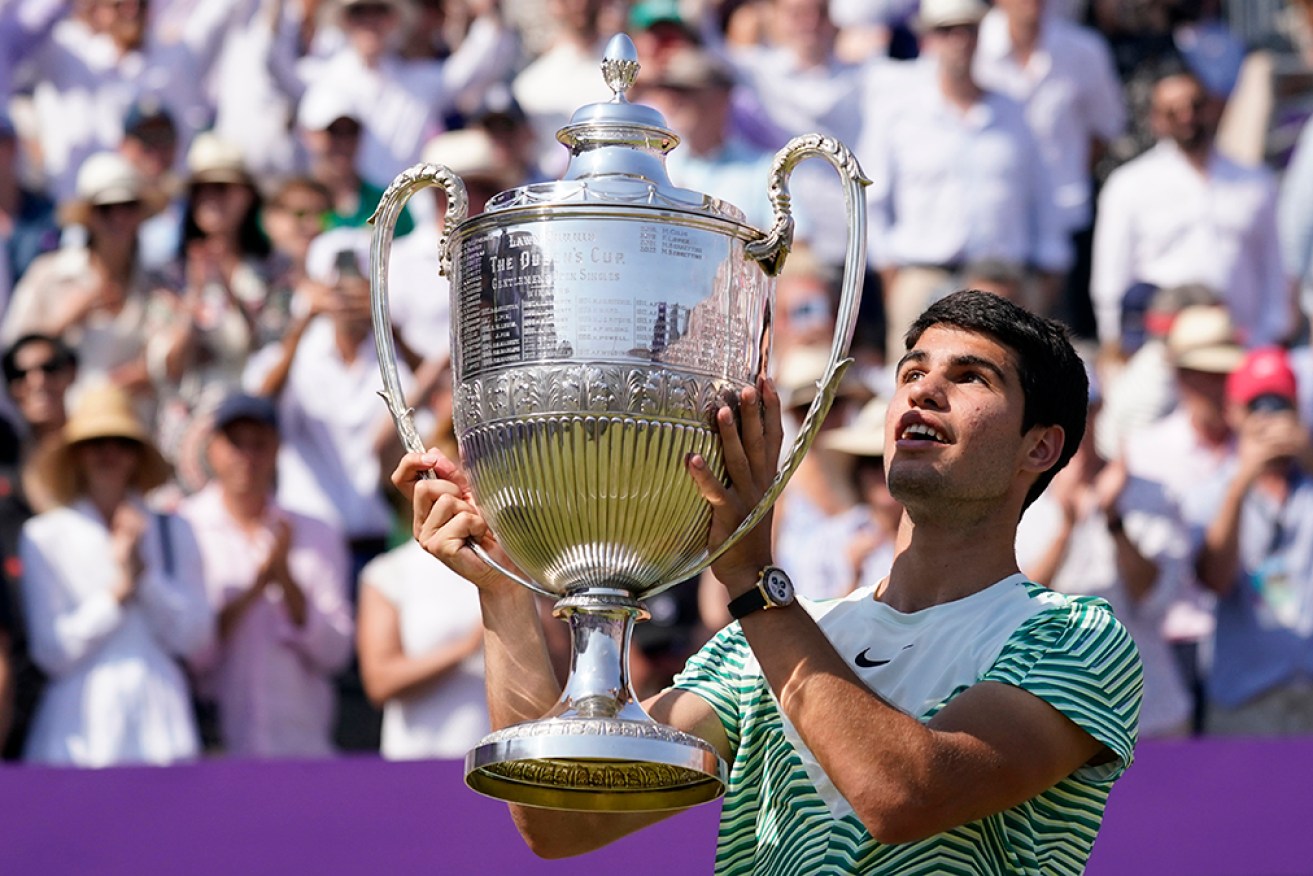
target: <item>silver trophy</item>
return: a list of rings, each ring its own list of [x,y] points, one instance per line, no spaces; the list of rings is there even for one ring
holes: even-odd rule
[[[723,477],[723,459],[713,412],[768,372],[775,277],[790,249],[793,232],[787,181],[799,161],[816,155],[830,162],[843,179],[849,230],[837,329],[821,387],[770,490],[721,551],[762,520],[814,439],[847,365],[864,264],[863,176],[847,147],[824,135],[799,136],[777,154],[768,183],[775,221],[767,234],[747,224],[738,207],[670,184],[664,156],[679,143],[658,112],[625,99],[639,71],[633,43],[622,34],[610,41],[601,68],[614,99],[580,108],[557,136],[572,154],[565,179],[512,189],[491,198],[484,213],[468,219],[465,185],[445,167],[422,163],[403,172],[384,195],[375,218],[371,265],[373,319],[386,400],[407,450],[424,450],[399,384],[387,297],[388,258],[395,222],[406,201],[423,187],[438,186],[446,193],[445,234],[439,243],[442,271],[450,279],[455,425],[461,460],[486,523],[520,571],[501,569],[526,587],[557,600],[554,614],[570,623],[573,645],[570,675],[560,701],[543,718],[494,731],[466,756],[466,781],[476,791],[512,802],[569,810],[639,811],[684,807],[718,798],[725,789],[727,766],[707,742],[652,720],[637,701],[629,683],[628,651],[634,622],[648,617],[641,601],[702,571],[716,558],[707,550],[710,510],[685,467],[688,454],[698,453]]]

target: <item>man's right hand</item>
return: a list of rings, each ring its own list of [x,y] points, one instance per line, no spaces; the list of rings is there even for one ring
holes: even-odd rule
[[[392,482],[411,502],[413,513],[412,530],[415,538],[425,550],[485,592],[502,587],[518,585],[486,563],[470,548],[469,541],[475,542],[499,563],[508,568],[515,568],[491,532],[474,502],[467,478],[457,465],[438,451],[430,449],[423,454],[409,453],[403,456],[392,476]]]

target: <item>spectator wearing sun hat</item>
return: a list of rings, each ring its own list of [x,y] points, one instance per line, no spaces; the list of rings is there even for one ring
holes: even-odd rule
[[[74,406],[58,442],[52,443],[33,464],[60,505],[26,522],[20,541],[24,606],[32,657],[51,679],[38,706],[24,756],[31,762],[88,766],[140,763],[164,764],[195,757],[199,746],[187,680],[178,662],[210,647],[214,622],[202,588],[200,556],[190,526],[176,517],[151,512],[143,496],[166,482],[171,471],[122,389],[102,387],[87,391]]]
[[[183,448],[194,441],[199,417],[239,384],[244,364],[262,340],[260,328],[268,300],[271,246],[260,224],[262,197],[239,149],[210,132],[198,135],[188,150],[182,240],[170,281],[176,290],[169,324],[148,342],[148,367],[160,400],[157,431],[162,452],[179,467],[180,485],[189,493],[202,485],[188,475]]]
[[[0,329],[0,342],[11,343],[22,335],[35,332],[61,338],[77,350],[80,362],[79,382],[71,391],[74,398],[83,386],[106,381],[125,388],[136,396],[143,414],[150,414],[153,394],[146,367],[145,342],[169,319],[171,294],[162,290],[163,280],[145,269],[138,256],[138,231],[143,221],[164,206],[165,200],[126,159],[116,153],[106,152],[91,156],[78,171],[77,196],[61,205],[60,220],[65,227],[80,226],[86,230],[86,245],[66,247],[37,257],[17,287]]]
[[[330,89],[312,89],[302,100],[298,109],[297,122],[300,137],[308,157],[310,176],[329,190],[332,197],[332,208],[326,216],[326,228],[346,227],[365,228],[384,194],[384,189],[361,177],[356,168],[362,133],[362,126],[359,115],[346,95]],[[414,229],[414,221],[407,208],[398,217],[394,234],[402,238]]]
[[[1208,731],[1219,734],[1282,735],[1313,733],[1313,579],[1313,457],[1309,432],[1296,415],[1297,381],[1283,349],[1265,348],[1251,351],[1227,380],[1227,401],[1238,439],[1235,458],[1186,497],[1185,512],[1198,546],[1197,565],[1203,583],[1218,596],[1215,647],[1208,687]]]
[[[1228,375],[1243,361],[1245,353],[1226,307],[1219,305],[1191,305],[1179,311],[1172,321],[1165,340],[1166,358],[1172,371],[1176,404],[1172,411],[1149,425],[1127,432],[1120,452],[1129,476],[1157,488],[1158,496],[1149,490],[1140,511],[1149,516],[1168,514],[1167,522],[1183,528],[1181,505],[1186,493],[1209,478],[1236,454],[1235,436],[1226,413],[1225,385]],[[1212,633],[1214,624],[1213,597],[1201,588],[1193,569],[1187,565],[1182,571],[1183,580],[1170,584],[1176,595],[1164,618],[1164,633],[1177,651],[1189,683],[1198,695],[1201,678],[1197,649]],[[1197,727],[1201,714],[1194,718]]]
[[[822,433],[817,444],[826,451],[852,457],[851,475],[859,502],[854,508],[831,519],[818,536],[817,553],[821,558],[820,573],[803,595],[819,599],[841,597],[857,590],[874,586],[889,573],[893,560],[896,535],[902,514],[902,505],[890,495],[884,476],[884,443],[887,400],[877,397],[864,404],[851,423]],[[800,580],[795,584],[801,588],[804,583]]]

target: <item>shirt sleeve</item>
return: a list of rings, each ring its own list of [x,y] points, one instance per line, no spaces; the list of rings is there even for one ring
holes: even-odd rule
[[[122,623],[124,615],[122,606],[106,589],[81,597],[68,587],[60,571],[49,560],[42,547],[24,528],[19,547],[22,569],[22,593],[32,659],[44,670],[54,676],[67,675],[80,662],[99,648]]]
[[[1128,632],[1115,618],[1106,601],[1089,597],[1068,597],[1064,605],[1038,613],[1014,633],[982,680],[999,682],[1021,688],[1047,702],[1116,755],[1113,762],[1081,768],[1091,781],[1112,782],[1130,765],[1137,736],[1143,684],[1142,666],[1138,651]]]
[[[1096,317],[1098,337],[1101,343],[1110,344],[1121,340],[1121,309],[1122,297],[1135,279],[1132,266],[1133,238],[1136,231],[1133,219],[1134,210],[1129,202],[1131,195],[1122,167],[1110,176],[1099,198],[1098,215],[1094,230],[1090,293]]]
[[[151,515],[151,530],[144,553],[149,560],[138,586],[137,597],[155,635],[170,652],[181,657],[203,654],[215,644],[215,618],[204,587],[204,574],[200,550],[190,525],[182,518],[175,515]],[[165,547],[162,538],[169,538],[169,546]],[[165,560],[166,549],[172,559]]]
[[[332,527],[311,519],[297,516],[292,518],[294,529],[291,564],[292,573],[306,597],[306,617],[304,625],[298,627],[284,616],[283,637],[309,661],[326,673],[336,672],[345,666],[351,655],[354,632],[354,624],[346,599],[348,568],[348,558],[344,540]]]
[[[685,667],[674,679],[673,688],[696,694],[710,705],[723,725],[732,749],[738,749],[741,733],[740,710],[741,693],[745,685],[752,683],[752,679],[744,679],[744,667],[752,658],[749,647],[739,625],[734,622],[711,639],[701,650],[690,658]]]

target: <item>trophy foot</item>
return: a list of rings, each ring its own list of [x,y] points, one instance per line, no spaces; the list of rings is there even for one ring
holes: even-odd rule
[[[705,740],[651,720],[565,717],[544,719],[515,725],[490,734],[466,756],[466,782],[474,791],[509,802],[552,809],[585,811],[647,811],[683,808],[718,799],[725,791],[726,767],[716,751]]]
[[[683,808],[714,800],[724,793],[728,770],[714,747],[701,738],[654,721],[638,702],[629,683],[628,648],[634,621],[647,613],[626,591],[593,588],[561,599],[554,611],[571,625],[573,644],[571,673],[559,702],[544,718],[506,727],[487,735],[466,757],[466,783],[477,792],[510,802],[537,807],[582,811],[647,811]]]

